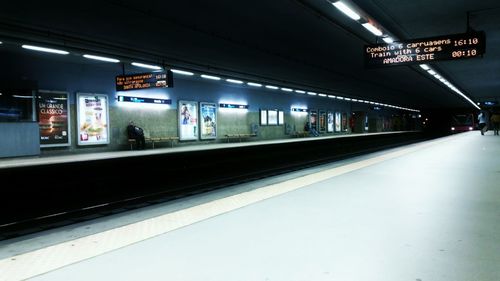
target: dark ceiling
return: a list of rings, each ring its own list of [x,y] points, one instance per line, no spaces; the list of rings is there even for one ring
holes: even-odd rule
[[[472,107],[468,102],[431,77],[416,65],[365,69],[363,58],[363,45],[376,43],[376,38],[358,23],[346,17],[325,0],[257,0],[249,1],[235,0],[127,1],[88,1],[82,2],[30,1],[2,3],[0,14],[0,41],[11,42],[32,41],[140,59],[156,63],[254,80],[335,93],[418,109]],[[500,2],[496,0],[421,0],[417,1],[385,0],[353,0],[355,4],[400,40],[466,32],[468,11],[470,27],[479,31],[485,31],[487,39],[486,52],[483,58],[436,62],[430,65],[475,101],[486,99],[500,99],[500,46]]]

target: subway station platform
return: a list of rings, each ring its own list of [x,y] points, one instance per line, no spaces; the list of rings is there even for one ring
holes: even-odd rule
[[[215,143],[208,144],[204,143],[197,144],[163,148],[136,150],[113,151],[107,152],[84,153],[61,155],[50,155],[32,156],[8,158],[0,159],[0,168],[6,168],[30,166],[35,166],[89,161],[121,158],[141,156],[148,156],[175,153],[192,152],[211,150],[256,146],[304,142],[313,142],[319,140],[354,138],[376,136],[405,134],[413,131],[392,131],[390,132],[367,133],[359,134],[342,134],[329,136],[311,137],[307,137],[284,139],[257,141],[243,141]]]
[[[484,136],[474,131],[386,150],[235,186],[77,224],[0,242],[0,280],[184,280],[243,280],[295,281],[302,280],[356,280],[390,281],[412,280],[497,281],[500,275],[500,226],[498,222],[500,211],[500,138],[489,132]]]

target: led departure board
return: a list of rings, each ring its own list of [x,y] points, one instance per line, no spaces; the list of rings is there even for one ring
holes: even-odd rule
[[[116,76],[116,91],[120,91],[137,90],[155,88],[162,88],[173,87],[173,82],[171,70],[166,72],[159,72],[143,73],[127,75],[122,75]]]
[[[480,57],[485,53],[486,37],[484,32],[468,32],[468,33],[448,35],[410,40],[408,41],[402,41],[385,44],[365,45],[364,52],[365,65],[367,68],[376,67],[402,65],[431,63],[435,61],[464,59],[469,58]]]

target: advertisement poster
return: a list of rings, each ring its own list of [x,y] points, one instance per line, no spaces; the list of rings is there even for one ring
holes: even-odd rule
[[[179,140],[198,140],[198,103],[195,101],[179,101],[178,111],[179,129]]]
[[[348,130],[347,121],[347,113],[343,113],[342,116],[342,131],[345,132]]]
[[[321,132],[325,132],[326,130],[326,112],[324,111],[319,111],[319,131]]]
[[[201,131],[200,135],[201,139],[215,139],[217,136],[217,105],[214,103],[200,102],[200,117],[201,126],[200,124]]]
[[[335,132],[340,132],[341,130],[341,113],[339,112],[335,112]]]
[[[40,132],[40,147],[65,146],[70,146],[69,119],[69,110],[68,112],[69,104],[68,95],[66,92],[44,91],[39,91],[36,106]]]
[[[333,113],[329,111],[327,114],[327,132],[334,132],[334,117]]]
[[[108,111],[108,99],[106,95],[98,94],[77,93],[77,122],[78,130],[77,134],[78,140],[78,145],[93,145],[108,144],[110,140],[109,141]]]
[[[316,130],[318,129],[317,124],[317,112],[316,110],[312,110],[310,111],[309,120],[311,127],[312,128]]]
[[[268,110],[268,125],[278,125],[278,110]]]
[[[261,126],[265,126],[268,125],[267,116],[267,110],[260,109],[260,124]]]
[[[278,111],[278,125],[284,125],[284,111]]]

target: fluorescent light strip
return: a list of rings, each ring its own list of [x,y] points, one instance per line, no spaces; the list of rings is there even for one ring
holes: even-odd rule
[[[344,100],[349,101],[351,101],[351,98],[346,98],[348,97],[344,98]]]
[[[12,95],[12,97],[21,98],[25,98],[32,99],[35,97],[31,96],[19,95]]]
[[[357,20],[361,19],[360,15],[353,10],[341,1],[338,1],[331,4],[334,6],[339,10],[350,18],[357,21]]]
[[[328,95],[328,98],[336,98],[336,96],[332,95]]]
[[[318,94],[314,92],[307,92],[308,95],[315,96]]]
[[[269,89],[275,90],[280,89],[278,87],[270,85],[266,85],[265,87]]]
[[[339,96],[337,96],[336,99],[343,100],[344,100],[344,98]]]
[[[306,92],[307,91],[299,90],[295,90],[295,92],[301,94],[305,94]]]
[[[262,84],[252,82],[248,82],[247,85],[254,87],[262,87]]]
[[[389,44],[394,42],[394,39],[391,37],[385,37],[384,36],[383,41]]]
[[[366,22],[368,23],[364,23],[361,25],[376,36],[382,36],[382,31],[371,24],[372,23]]]
[[[235,84],[243,84],[243,81],[239,80],[231,79],[226,79],[227,82]]]
[[[293,92],[293,89],[287,88],[281,88],[282,91],[289,92]]]
[[[426,64],[420,64],[419,66],[423,69],[427,71],[428,70],[430,70],[430,67]]]
[[[171,69],[172,72],[177,74],[191,76],[195,74],[193,72],[183,71],[184,70]]]
[[[421,64],[420,67],[425,70],[431,75],[438,80],[447,86],[452,90],[465,99],[475,107],[480,110],[481,108],[474,102],[468,97],[459,90],[451,83],[442,77],[442,76],[425,64]],[[418,112],[420,111],[415,111]]]
[[[105,57],[93,55],[85,54],[82,56],[88,59],[96,60],[101,61],[115,63],[119,63],[120,61],[120,60],[112,58]]]
[[[326,97],[328,95],[321,93],[319,94],[318,95],[322,97]]]
[[[372,33],[377,36],[381,36],[383,35],[382,31],[378,29],[378,28],[374,26],[370,23],[365,23],[361,25]]]
[[[22,45],[22,48],[32,50],[44,52],[58,54],[65,55],[69,54],[69,52],[62,50],[55,49],[42,47],[30,45]]]
[[[221,80],[221,78],[216,76],[202,74],[201,77],[205,79],[214,80]]]
[[[162,68],[162,67],[154,65],[145,64],[136,62],[134,62],[130,63],[134,66],[135,66],[143,68],[151,69],[156,70],[161,70]]]

